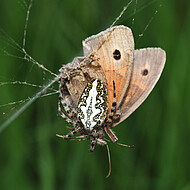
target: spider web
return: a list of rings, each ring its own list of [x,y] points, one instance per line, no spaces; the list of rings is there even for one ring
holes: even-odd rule
[[[11,37],[5,32],[3,28],[0,28],[0,45],[2,41],[4,45],[1,49],[4,55],[5,55],[9,58],[18,59],[22,62],[20,67],[22,71],[23,64],[29,66],[26,70],[26,74],[31,74],[35,69],[37,70],[41,69],[43,73],[42,72],[42,76],[43,80],[46,80],[44,76],[46,73],[50,74],[51,78],[48,76],[49,81],[44,85],[32,83],[27,81],[28,75],[25,76],[25,80],[21,81],[13,79],[8,81],[0,80],[0,88],[6,87],[10,85],[16,87],[14,86],[19,86],[19,88],[23,88],[21,86],[38,89],[38,90],[33,96],[29,95],[27,98],[23,98],[18,100],[5,102],[0,102],[0,109],[7,107],[20,105],[20,109],[14,110],[13,114],[9,116],[6,111],[2,111],[1,115],[8,115],[8,117],[0,126],[0,132],[1,132],[32,104],[36,99],[41,98],[59,93],[58,89],[51,86],[58,81],[59,76],[60,78],[59,74],[56,74],[50,70],[42,64],[37,61],[28,53],[26,49],[27,43],[29,18],[33,4],[33,0],[30,0],[28,3],[24,1],[19,2],[20,6],[24,9],[26,13],[25,20],[24,28],[22,34],[22,38],[21,43],[16,43],[18,42]],[[122,22],[127,19],[132,18],[131,25],[130,27],[133,28],[135,25],[135,16],[141,11],[148,7],[153,3],[158,0],[147,1],[149,0],[144,1],[136,0],[132,0],[128,2],[126,6],[125,6],[120,14],[110,26],[115,25],[116,22],[120,21]],[[144,34],[147,30],[155,16],[159,11],[157,10],[151,14],[153,15],[148,22],[142,31],[138,36],[138,40],[143,37]],[[122,16],[127,9],[127,15],[124,19]],[[133,5],[133,8],[128,10],[128,7]],[[0,75],[0,79],[4,79],[1,74]],[[12,77],[10,73],[10,79]]]

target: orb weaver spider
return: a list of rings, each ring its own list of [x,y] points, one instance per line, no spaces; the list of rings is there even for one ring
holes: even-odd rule
[[[114,120],[118,120],[120,115],[116,112],[117,108],[115,88],[115,83],[113,80],[114,96],[114,100],[111,106],[111,111],[108,115],[108,95],[106,87],[101,80],[97,79],[92,79],[87,85],[84,89],[76,107],[73,102],[68,104],[69,95],[68,93],[66,96],[68,98],[63,98],[63,93],[67,93],[66,89],[64,85],[61,86],[58,106],[58,110],[60,115],[64,119],[70,124],[74,126],[68,134],[64,136],[56,135],[65,139],[70,139],[79,141],[86,140],[91,140],[90,152],[94,152],[95,145],[96,143],[100,145],[106,145],[107,143],[104,137],[105,135],[105,126],[110,126],[111,127]],[[113,138],[113,142],[117,142],[118,138],[111,131]],[[74,137],[77,132],[80,135]]]

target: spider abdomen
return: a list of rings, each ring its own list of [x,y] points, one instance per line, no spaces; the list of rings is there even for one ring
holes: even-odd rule
[[[97,79],[94,79],[88,83],[81,96],[79,100],[78,107],[78,117],[81,122],[83,125],[85,130],[90,131],[91,131],[96,127],[100,127],[103,123],[106,117],[106,116],[108,109],[108,103],[107,90],[104,85],[103,82]]]

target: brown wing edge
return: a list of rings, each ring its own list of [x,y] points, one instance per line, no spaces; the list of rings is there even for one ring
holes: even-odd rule
[[[86,38],[87,39],[83,40],[82,44],[83,46],[83,50],[84,56],[88,56],[91,52],[93,50],[97,50],[95,49],[101,48],[99,47],[103,44],[100,44],[96,41],[100,38],[99,37],[106,35],[108,33],[110,33],[116,29],[117,29],[121,28],[126,29],[132,33],[131,29],[129,27],[122,25],[117,25],[119,26],[114,26],[110,28],[108,28],[105,30],[99,33]]]

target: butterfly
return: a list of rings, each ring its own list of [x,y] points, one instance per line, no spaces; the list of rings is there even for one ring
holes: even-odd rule
[[[58,135],[61,138],[81,141],[82,140],[90,140],[91,142],[90,151],[93,152],[96,143],[102,145],[106,145],[105,132],[113,142],[117,142],[119,140],[111,129],[124,120],[133,112],[138,108],[151,92],[159,78],[165,65],[166,57],[165,51],[160,48],[146,48],[138,50],[134,50],[134,39],[131,29],[125,26],[121,25],[108,28],[108,29],[96,35],[90,37],[83,41],[83,45],[84,57],[77,57],[70,63],[62,67],[60,70],[62,77],[60,77],[60,93],[58,107],[60,115],[68,122],[74,126],[68,134],[64,136]],[[74,136],[77,132],[78,136]]]

